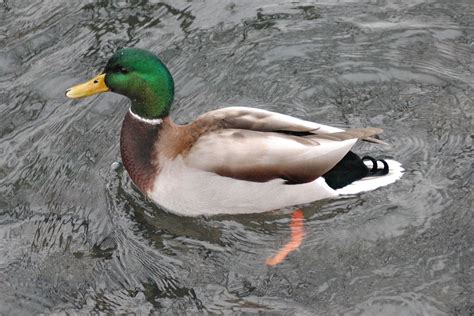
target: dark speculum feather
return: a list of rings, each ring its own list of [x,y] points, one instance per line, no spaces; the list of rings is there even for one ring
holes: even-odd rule
[[[279,133],[294,136],[301,137],[310,136],[314,136],[315,134],[311,131],[291,131],[281,130],[277,130],[276,133]]]

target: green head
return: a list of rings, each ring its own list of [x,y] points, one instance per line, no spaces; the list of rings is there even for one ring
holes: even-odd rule
[[[83,84],[73,87],[66,92],[67,96],[73,98],[83,97],[106,91],[112,91],[121,94],[130,98],[132,103],[131,108],[132,112],[144,118],[150,119],[161,118],[168,116],[174,95],[174,83],[170,72],[157,56],[145,50],[134,48],[125,48],[116,52],[109,60],[105,68],[104,73]]]

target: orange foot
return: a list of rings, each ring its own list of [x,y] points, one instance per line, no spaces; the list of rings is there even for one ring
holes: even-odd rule
[[[290,224],[291,232],[291,241],[286,244],[275,256],[267,258],[266,264],[270,266],[274,266],[282,262],[287,256],[291,252],[297,249],[301,245],[303,238],[304,234],[303,223],[303,213],[299,208],[292,213],[292,219]]]

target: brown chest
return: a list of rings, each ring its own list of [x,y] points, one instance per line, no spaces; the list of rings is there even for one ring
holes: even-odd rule
[[[145,194],[153,189],[154,183],[160,171],[160,156],[171,161],[178,155],[185,155],[199,137],[206,132],[219,128],[219,126],[206,121],[196,121],[191,124],[182,126],[174,124],[169,117],[163,119],[162,123],[157,125],[153,125],[140,120],[127,113],[122,126],[120,141],[121,155],[124,166],[132,180],[138,187]]]
[[[159,136],[160,125],[153,125],[142,122],[132,117],[130,113],[127,113],[122,125],[120,141],[120,147],[122,159],[124,166],[135,185],[137,185],[140,190],[145,193],[152,189],[154,181],[159,171],[159,165],[155,151],[156,143]]]

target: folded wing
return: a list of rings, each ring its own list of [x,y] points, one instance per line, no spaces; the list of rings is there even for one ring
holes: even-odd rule
[[[280,131],[303,132],[310,132],[315,134],[322,133],[330,133],[344,131],[342,129],[307,121],[286,115],[265,110],[246,107],[228,107],[208,112],[200,116],[197,120],[213,120],[221,122],[229,128],[236,128],[260,131]]]
[[[185,161],[189,166],[214,173],[223,176],[247,181],[264,182],[276,179],[281,179],[289,184],[297,184],[310,182],[324,174],[339,162],[360,138],[366,138],[381,132],[381,129],[371,128],[353,129],[345,131],[337,128],[297,119],[292,117],[267,111],[249,108],[235,107],[213,111],[201,116],[198,120],[212,121],[221,127],[202,134],[184,157]]]

